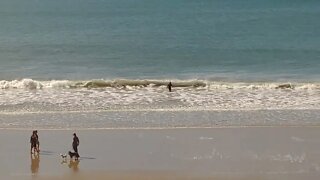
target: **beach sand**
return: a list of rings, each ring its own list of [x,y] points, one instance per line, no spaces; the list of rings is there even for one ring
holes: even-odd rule
[[[30,147],[29,140],[32,130],[0,130],[0,179],[143,179],[213,179],[217,180],[238,179],[279,179],[283,180],[306,179],[320,179],[320,127],[240,127],[230,128],[199,128],[165,129],[116,129],[94,130],[38,130],[41,151],[38,157],[30,154]],[[64,161],[59,154],[64,154],[71,150],[72,136],[73,131],[77,133],[80,140],[79,152],[81,157],[79,162],[68,160]]]

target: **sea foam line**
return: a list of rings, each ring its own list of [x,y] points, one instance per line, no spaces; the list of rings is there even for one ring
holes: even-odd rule
[[[161,80],[145,79],[122,79],[106,80],[102,79],[86,80],[74,80],[76,81],[68,80],[62,80],[40,81],[35,80],[31,79],[23,79],[19,80],[14,80],[10,81],[4,80],[0,80],[0,89],[46,89],[50,88],[59,89],[89,88],[102,88],[111,87],[115,88],[134,87],[157,87],[166,86],[168,82],[172,81],[173,87],[207,87],[215,89],[316,89],[320,90],[320,83],[308,83],[310,82],[302,83],[280,82],[224,82],[203,80],[193,79],[185,80],[171,79],[173,80],[165,79]]]

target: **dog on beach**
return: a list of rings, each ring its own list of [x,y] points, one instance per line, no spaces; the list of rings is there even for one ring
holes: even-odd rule
[[[60,152],[60,155],[62,159],[66,159],[67,158],[67,154],[61,154]]]
[[[60,155],[64,162],[65,160],[66,162],[68,154],[71,160],[72,159],[78,160],[79,156],[80,157],[78,153],[69,151],[67,156],[67,154],[61,154],[60,152]]]
[[[70,156],[70,160],[71,159],[75,158],[75,160],[78,160],[79,156],[80,157],[78,153],[77,152],[73,152],[69,151],[68,154]]]
[[[61,160],[62,158],[61,164],[67,163],[67,154],[61,154],[60,152]]]
[[[61,158],[63,159],[67,158],[67,155],[66,154],[62,154],[60,153]]]

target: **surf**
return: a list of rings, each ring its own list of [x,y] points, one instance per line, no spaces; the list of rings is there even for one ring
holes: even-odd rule
[[[167,86],[167,85],[171,80],[173,87],[184,88],[202,88],[225,89],[304,89],[315,90],[320,89],[320,83],[314,82],[313,83],[307,82],[241,82],[214,81],[207,80],[191,79],[182,80],[176,79],[119,79],[107,80],[103,79],[81,80],[60,80],[42,81],[31,79],[26,78],[19,80],[0,80],[0,89],[24,89],[28,90],[37,89],[65,89],[88,88],[104,88],[109,87],[116,88],[137,87],[141,88],[146,87],[150,87],[154,88]]]

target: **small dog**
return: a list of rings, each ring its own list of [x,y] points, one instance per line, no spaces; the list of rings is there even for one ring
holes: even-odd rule
[[[62,154],[60,153],[61,158],[66,159],[67,158],[67,154]]]
[[[60,155],[62,159],[61,164],[67,163],[67,154],[61,154],[60,152]]]
[[[78,160],[79,156],[80,157],[78,153],[77,152],[73,152],[69,151],[68,153],[70,157],[70,159],[76,158],[74,159],[77,160]]]

